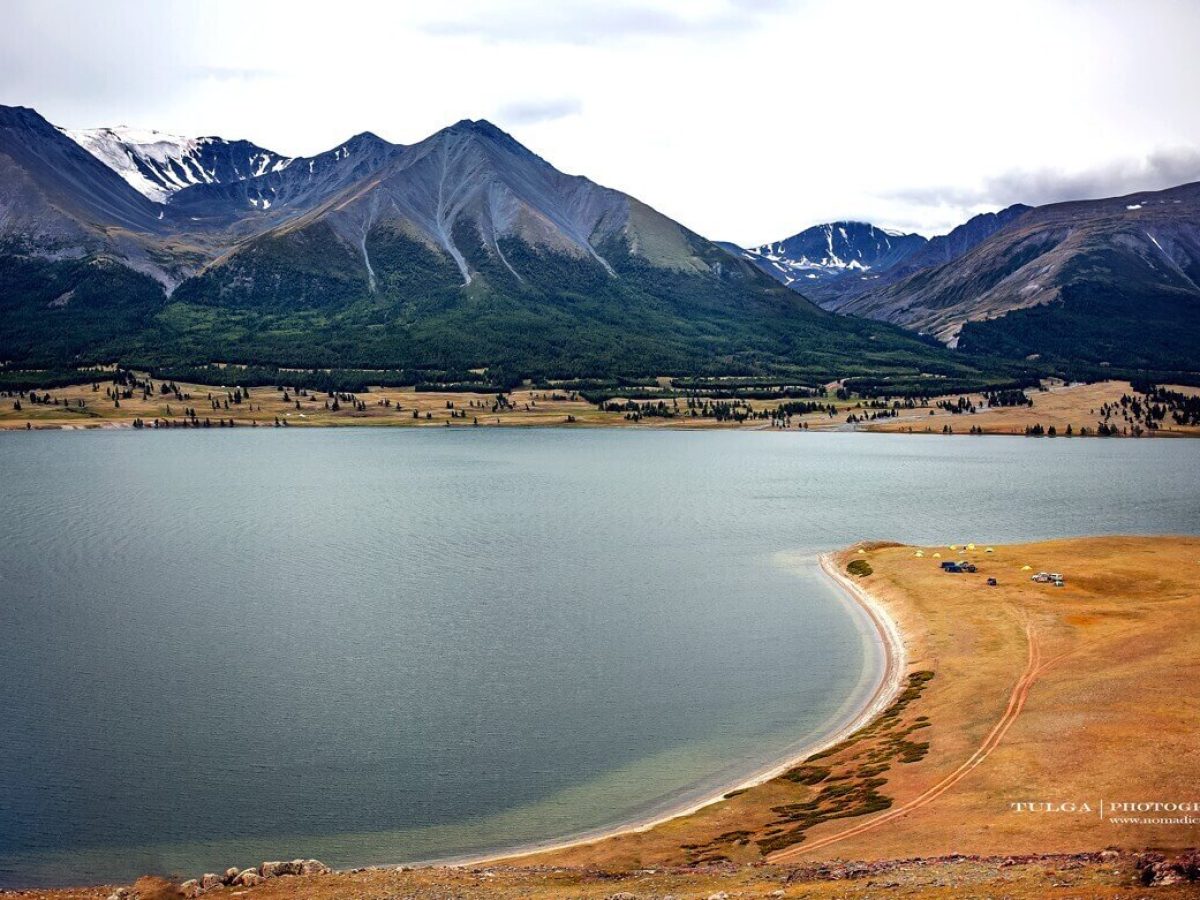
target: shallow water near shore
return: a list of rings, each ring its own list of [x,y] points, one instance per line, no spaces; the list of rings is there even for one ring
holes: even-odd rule
[[[710,795],[792,754],[845,721],[873,690],[881,664],[868,625],[817,572],[815,554],[867,538],[923,542],[1011,542],[1085,533],[1200,533],[1200,442],[605,430],[259,430],[0,434],[0,844],[0,887],[127,880],[145,871],[186,874],[300,854],[347,866],[462,856],[567,837],[649,817]]]

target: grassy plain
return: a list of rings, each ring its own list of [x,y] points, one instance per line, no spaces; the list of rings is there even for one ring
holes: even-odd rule
[[[129,427],[135,420],[183,423],[186,408],[194,408],[198,419],[233,421],[238,426],[273,426],[278,422],[291,427],[358,426],[452,427],[529,426],[608,426],[686,429],[771,429],[779,427],[761,414],[789,401],[769,399],[747,399],[741,410],[754,413],[742,421],[690,414],[686,397],[679,397],[677,415],[632,417],[621,411],[602,410],[571,390],[525,388],[506,393],[506,404],[498,404],[496,395],[457,391],[418,391],[413,388],[374,387],[355,396],[357,403],[340,399],[332,410],[332,398],[324,392],[308,391],[302,395],[269,387],[252,388],[249,400],[224,406],[233,387],[180,383],[176,386],[190,399],[183,401],[156,391],[146,400],[139,390],[116,406],[104,393],[109,384],[84,383],[38,393],[51,395],[50,403],[35,403],[16,397],[0,396],[0,429],[106,428]],[[1035,423],[1064,435],[1069,424],[1077,435],[1084,426],[1095,430],[1104,404],[1117,405],[1122,395],[1133,393],[1128,382],[1110,381],[1091,384],[1057,385],[1045,391],[1028,390],[1033,406],[982,408],[974,414],[952,414],[936,404],[940,401],[958,401],[959,394],[933,398],[915,409],[901,409],[896,417],[849,423],[851,414],[860,420],[874,412],[861,398],[839,399],[833,393],[817,402],[835,410],[832,416],[826,410],[789,417],[787,428],[817,431],[876,431],[906,433],[942,433],[947,426],[960,436],[974,426],[986,434],[1022,434]],[[1168,418],[1160,429],[1146,436],[1200,436],[1200,426],[1177,426]],[[1176,386],[1171,389],[1194,395],[1200,388]],[[981,407],[982,395],[969,394],[968,400]],[[633,401],[645,409],[658,399]],[[670,379],[660,379],[660,389],[670,390]],[[1118,414],[1111,423],[1126,424]],[[220,408],[213,409],[209,398],[216,399]]]
[[[949,426],[957,433],[966,433],[973,425],[987,434],[1024,434],[1026,428],[1040,424],[1046,429],[1053,427],[1062,436],[1070,425],[1077,436],[1083,427],[1095,429],[1101,417],[1099,411],[1106,404],[1118,405],[1122,396],[1134,393],[1128,381],[1106,381],[1085,384],[1055,385],[1044,391],[1027,391],[1034,405],[987,408],[972,414],[954,414],[936,406],[914,411],[904,411],[899,417],[866,424],[864,430],[907,433],[941,433],[944,426]],[[1178,426],[1168,419],[1153,435],[1163,437],[1200,436],[1200,426]],[[1187,394],[1196,394],[1200,389],[1188,386],[1166,386],[1172,390]],[[968,394],[967,399],[979,406],[983,400],[980,394]],[[1118,415],[1113,423],[1123,427],[1129,424]]]
[[[11,397],[0,400],[0,428],[56,428],[128,427],[135,419],[183,422],[186,408],[194,408],[199,420],[233,420],[237,426],[272,426],[286,421],[288,427],[354,426],[457,427],[478,425],[564,425],[573,416],[582,424],[623,423],[622,415],[601,412],[593,405],[565,393],[525,390],[506,395],[513,406],[494,409],[496,396],[463,392],[430,392],[399,388],[380,388],[354,395],[364,406],[339,398],[337,409],[331,409],[333,399],[323,392],[310,391],[303,395],[270,387],[253,388],[245,401],[224,407],[232,387],[178,383],[181,392],[191,399],[177,400],[174,395],[153,394],[147,400],[136,390],[132,398],[121,399],[119,408],[104,393],[106,385],[94,392],[90,383],[46,391],[60,404],[33,404],[23,400],[21,410],[15,410]],[[217,399],[222,408],[213,410],[209,397]]]

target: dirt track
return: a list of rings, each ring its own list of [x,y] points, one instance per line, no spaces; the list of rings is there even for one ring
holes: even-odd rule
[[[768,861],[772,863],[783,863],[822,849],[847,838],[860,835],[897,819],[931,802],[949,790],[983,762],[999,744],[1019,715],[1036,680],[1049,666],[1058,661],[1059,657],[1042,664],[1040,642],[1031,622],[1025,621],[1028,650],[1028,661],[1010,696],[1005,712],[975,752],[954,771],[916,798],[877,817],[832,835],[782,850],[769,856]]]

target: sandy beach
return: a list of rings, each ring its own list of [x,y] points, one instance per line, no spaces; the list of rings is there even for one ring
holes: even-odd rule
[[[881,677],[863,705],[833,731],[767,768],[721,788],[698,801],[689,801],[662,813],[563,839],[487,854],[418,861],[422,865],[484,865],[521,860],[535,855],[586,847],[617,836],[644,833],[668,822],[690,816],[724,800],[731,794],[741,793],[778,777],[810,757],[837,745],[886,710],[903,688],[906,663],[905,640],[885,605],[838,571],[834,553],[820,554],[817,560],[820,570],[836,586],[839,598],[859,608],[872,626],[874,641],[881,658]]]

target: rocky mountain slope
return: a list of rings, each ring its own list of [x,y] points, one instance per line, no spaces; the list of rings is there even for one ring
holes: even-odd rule
[[[1098,367],[1163,368],[1192,372],[1200,370],[1200,182],[1157,192],[1145,192],[1118,198],[1057,204],[1035,209],[951,265],[921,273],[896,287],[895,297],[933,327],[929,329],[970,353],[1078,361]]]
[[[745,250],[730,244],[722,244],[729,250],[751,261],[780,282],[801,292],[826,309],[858,315],[863,314],[854,308],[855,299],[876,292],[922,269],[951,262],[1016,219],[1031,207],[1017,204],[998,212],[978,215],[946,234],[927,239],[921,235],[894,232],[861,222],[842,222],[817,225],[783,241]]]
[[[397,153],[376,169],[368,182],[318,203],[310,211],[267,232],[246,250],[253,253],[269,242],[296,240],[325,227],[347,245],[357,247],[370,290],[376,280],[367,238],[382,231],[407,238],[452,260],[465,287],[492,265],[519,285],[537,273],[519,271],[501,249],[506,240],[518,241],[542,254],[557,254],[596,266],[613,275],[613,266],[599,251],[609,240],[622,240],[631,254],[655,266],[695,274],[712,274],[723,265],[739,268],[719,255],[716,263],[706,261],[686,229],[622,193],[599,186],[585,178],[564,175],[488,122],[463,121]],[[467,259],[477,246],[486,252],[487,260],[474,265]],[[238,264],[238,257],[221,261],[217,269]]]
[[[61,248],[71,241],[85,242],[98,241],[121,230],[133,233],[156,233],[161,230],[161,207],[131,188],[107,165],[66,137],[32,109],[0,106],[0,237],[28,245]]]
[[[987,356],[1040,361],[1084,374],[1110,369],[1200,372],[1200,184],[1116,198],[1064,203],[1035,208],[1018,204],[997,212],[977,216],[947,234],[921,243],[906,254],[845,260],[832,237],[840,234],[837,226],[817,226],[786,242],[744,252],[765,270],[809,295],[824,308],[845,315],[889,322],[932,336],[975,357]],[[859,233],[870,241],[875,235],[864,226]],[[827,248],[823,258],[812,251]]]
[[[980,353],[1000,349],[985,338],[1006,335],[1004,344],[1010,354],[1053,352],[1054,356],[1125,365],[1135,362],[1195,366],[1197,353],[1128,353],[1119,343],[1137,340],[1144,330],[1137,322],[1153,313],[1157,326],[1192,333],[1200,314],[1200,185],[1187,185],[1164,191],[1100,200],[1063,203],[1023,211],[981,243],[943,264],[920,269],[881,286],[842,297],[834,306],[839,312],[880,319],[932,334],[953,347],[961,343]],[[1045,307],[1035,317],[1046,321],[1018,338],[1017,330],[1028,331],[1029,315],[1012,318],[1004,325],[990,324],[1021,311]],[[1093,346],[1098,334],[1119,322],[1123,339],[1113,335]]]
[[[897,266],[890,269],[889,275],[893,280],[921,269],[950,262],[962,256],[991,236],[1006,227],[1032,208],[1023,204],[1015,204],[994,213],[985,213],[977,215],[943,235],[933,237],[922,247]]]
[[[936,236],[900,263],[885,270],[875,272],[857,279],[846,279],[836,285],[836,289],[820,298],[823,307],[843,314],[856,315],[883,320],[894,320],[908,327],[915,327],[881,298],[888,296],[888,289],[921,271],[952,263],[986,240],[1023,216],[1031,207],[1017,204],[995,213],[988,213],[977,215],[945,235]]]
[[[192,223],[192,228],[230,232],[227,244],[239,237],[264,231],[298,214],[309,211],[336,194],[367,179],[406,149],[401,145],[392,144],[369,132],[354,136],[333,149],[312,157],[292,159],[287,166],[272,169],[256,177],[193,185],[179,191],[170,198],[169,208]]]
[[[613,372],[728,371],[732,368],[796,365],[842,366],[857,352],[856,366],[927,360],[930,346],[826,314],[705,239],[627,195],[558,170],[488,122],[462,121],[396,153],[363,180],[235,247],[178,290],[172,305],[185,304],[191,322],[201,309],[230,310],[257,323],[246,335],[230,336],[221,351],[236,359],[258,354],[284,360],[310,337],[295,337],[301,317],[317,337],[302,353],[345,365],[385,364],[391,367],[496,368],[593,376]],[[340,337],[352,325],[354,340]]]

